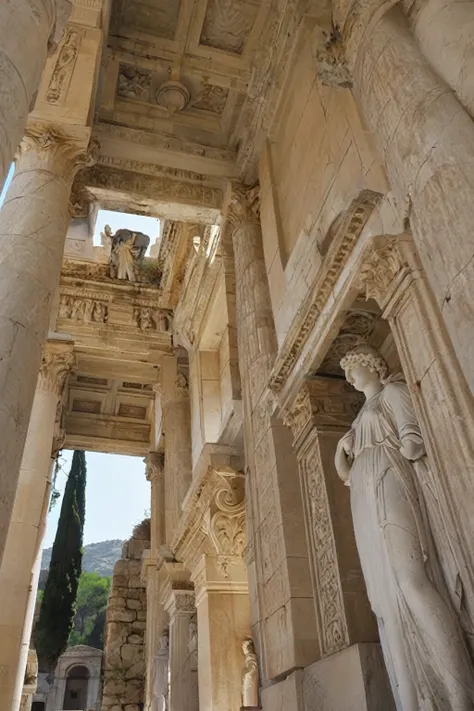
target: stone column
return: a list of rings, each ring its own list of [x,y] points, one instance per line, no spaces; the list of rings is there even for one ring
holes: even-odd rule
[[[170,683],[169,706],[170,711],[198,711],[199,703],[196,671],[192,669],[191,658],[189,650],[190,634],[190,622],[196,612],[194,597],[194,592],[189,590],[172,590],[165,606],[170,618],[169,632],[170,640]]]
[[[3,670],[2,683],[0,687],[0,708],[18,710],[20,701],[32,623],[36,590],[33,585],[39,581],[32,576],[40,550],[45,527],[50,495],[52,460],[52,447],[58,404],[68,374],[74,362],[73,345],[71,341],[49,340],[45,348],[32,410],[14,505],[3,558],[0,570],[0,665]],[[28,604],[33,597],[33,610],[27,616]],[[15,689],[15,679],[17,692],[13,705],[12,701]]]
[[[264,257],[258,210],[258,192],[234,186],[228,214],[234,249],[236,285],[237,335],[244,410],[244,429],[247,472],[246,488],[248,532],[247,561],[253,632],[261,660],[264,679],[274,679],[297,667],[305,666],[318,658],[319,651],[301,493],[299,485],[297,465],[289,429],[273,416],[264,395],[277,350],[277,345]]]
[[[199,708],[214,711],[225,709],[239,710],[242,704],[242,677],[244,662],[242,642],[249,634],[250,608],[246,567],[244,561],[235,559],[227,565],[223,565],[219,557],[203,555],[192,574],[196,590],[198,636]]]
[[[48,51],[54,48],[61,35],[72,7],[70,0],[16,0],[12,2],[1,2],[0,8],[0,190],[13,159],[14,154],[24,134],[28,113],[32,111],[42,75]]]
[[[413,6],[407,10],[410,26],[424,54],[436,71],[455,92],[458,98],[473,117],[474,115],[474,83],[472,79],[474,71],[474,45],[472,40],[474,35],[474,0],[454,1],[446,2],[442,0],[429,0],[425,2],[406,3]]]
[[[59,279],[65,238],[69,220],[68,205],[70,188],[75,172],[85,160],[84,136],[79,140],[57,130],[36,123],[29,128],[22,144],[16,171],[3,206],[0,224],[0,242],[2,246],[2,258],[0,266],[0,429],[2,436],[0,443],[0,561],[4,548],[17,485],[19,469],[41,360],[41,349],[47,332],[52,298]]]
[[[161,385],[163,427],[165,447],[165,515],[166,542],[170,541],[181,517],[183,501],[188,491],[192,477],[190,412],[189,391],[187,373],[178,367],[177,358],[165,356],[162,360]]]
[[[150,520],[151,542],[151,558],[156,561],[157,554],[160,547],[166,543],[165,534],[165,491],[164,468],[164,454],[161,452],[150,452],[145,459],[146,467],[146,477],[151,486],[151,501]]]
[[[383,15],[376,13],[368,23],[353,19],[347,38],[349,62],[354,63],[354,87],[363,114],[376,139],[385,163],[395,198],[400,206],[405,204],[414,239],[437,303],[441,311],[460,363],[469,385],[474,391],[474,341],[470,326],[474,321],[474,300],[472,288],[474,281],[474,201],[470,199],[474,190],[474,123],[455,96],[437,76],[427,62],[410,30],[401,10],[397,5]]]
[[[378,641],[377,626],[369,604],[353,531],[349,490],[338,477],[334,464],[334,458],[338,441],[349,429],[363,401],[350,385],[345,382],[322,377],[307,378],[289,411],[287,422],[292,429],[302,488],[307,535],[310,546],[310,560],[319,636],[320,657],[328,656],[358,642]]]

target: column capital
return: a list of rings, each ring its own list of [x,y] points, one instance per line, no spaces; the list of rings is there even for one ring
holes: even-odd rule
[[[322,84],[327,86],[341,88],[351,88],[353,84],[352,76],[346,58],[345,47],[340,30],[337,24],[323,28],[318,25],[313,34],[313,55],[316,63],[317,73]]]
[[[183,613],[187,615],[192,615],[196,613],[195,594],[193,590],[172,589],[166,604],[165,608],[169,614],[171,619],[178,613]]]
[[[53,393],[59,398],[61,395],[68,375],[75,364],[74,345],[72,342],[63,342],[50,340],[45,345],[43,350],[42,361],[39,373],[37,389],[47,392]]]
[[[383,318],[386,318],[405,291],[411,280],[412,276],[417,270],[419,266],[413,251],[413,241],[409,235],[403,234],[393,237],[373,237],[362,258],[357,280],[360,291],[364,294],[366,299],[374,299],[385,313]]]
[[[250,188],[236,182],[231,184],[231,191],[228,208],[227,218],[234,231],[246,224],[259,224],[260,220],[260,188],[258,184]]]
[[[351,425],[365,399],[350,384],[345,381],[319,376],[315,376],[306,379],[293,401],[286,407],[283,413],[284,422],[291,430],[296,450],[303,444],[312,428],[320,430],[338,429],[347,430]],[[341,353],[341,359],[345,353],[345,351]]]
[[[165,456],[163,452],[150,452],[143,461],[145,462],[146,466],[146,478],[148,481],[152,481],[156,479],[164,477],[164,468]]]
[[[72,181],[79,169],[95,164],[100,146],[99,142],[95,139],[89,140],[88,132],[69,133],[60,126],[39,121],[30,121],[27,127],[18,151],[18,156],[20,163],[27,162],[34,169],[44,169],[68,181]]]

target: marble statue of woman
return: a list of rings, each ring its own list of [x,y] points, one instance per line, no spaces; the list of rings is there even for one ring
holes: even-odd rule
[[[242,680],[242,709],[248,708],[253,709],[259,707],[258,698],[259,677],[258,670],[258,663],[253,641],[249,636],[242,641],[242,646],[245,662]]]
[[[159,639],[159,648],[155,656],[153,672],[151,711],[166,711],[168,703],[168,680],[169,658],[169,637],[166,630]]]
[[[424,506],[423,488],[417,474],[417,464],[425,455],[425,447],[407,386],[401,376],[388,376],[387,364],[375,349],[364,344],[349,352],[341,361],[347,380],[365,395],[366,401],[349,431],[338,443],[335,460],[337,472],[351,490],[351,505],[356,541],[371,606],[377,618],[382,649],[398,711],[466,711],[474,709],[474,679],[472,667],[457,617],[449,601],[435,552]]]

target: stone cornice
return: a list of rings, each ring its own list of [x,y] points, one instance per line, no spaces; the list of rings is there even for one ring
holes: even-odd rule
[[[347,259],[357,242],[369,218],[376,206],[380,203],[382,196],[366,189],[353,201],[335,234],[326,256],[321,266],[319,274],[303,306],[294,321],[280,349],[270,380],[270,388],[275,391],[279,391],[297,364],[310,335],[315,327],[321,312],[329,298],[336,282],[342,272]]]

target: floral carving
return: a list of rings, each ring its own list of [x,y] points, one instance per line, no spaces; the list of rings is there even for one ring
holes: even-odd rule
[[[322,83],[327,86],[347,88],[352,87],[352,77],[346,59],[344,46],[338,25],[333,25],[329,31],[325,31],[320,28],[316,29],[317,34],[314,49],[314,55],[316,63],[318,75]]]
[[[128,65],[121,65],[118,78],[117,89],[117,95],[121,97],[149,102],[150,98],[151,78],[151,73],[139,68]]]
[[[150,481],[157,478],[162,478],[164,475],[164,452],[150,452],[146,457],[144,461],[146,465],[146,479]]]
[[[395,278],[404,266],[394,238],[373,247],[370,254],[364,263],[359,274],[361,288],[365,294],[367,300],[371,298],[375,299],[379,305],[383,307],[390,295],[391,287]]]
[[[48,343],[45,348],[42,359],[38,381],[38,388],[46,391],[55,393],[59,398],[63,390],[67,377],[75,363],[75,359],[72,344],[63,345]]]
[[[252,188],[248,188],[240,184],[234,183],[232,186],[232,193],[227,217],[234,230],[244,224],[253,223],[259,223],[260,211],[259,186],[258,184]]]
[[[67,93],[71,79],[78,54],[81,41],[81,35],[77,30],[70,28],[66,33],[53,70],[49,84],[47,89],[45,98],[48,103],[57,105],[62,103]]]

